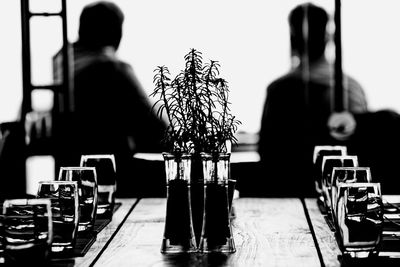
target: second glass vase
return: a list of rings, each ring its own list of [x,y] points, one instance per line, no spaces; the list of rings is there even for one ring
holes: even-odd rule
[[[232,233],[231,224],[229,214],[228,187],[230,164],[230,153],[220,153],[216,154],[202,153],[202,159],[204,178],[204,210],[202,231],[199,248],[200,252],[208,253],[212,252],[231,253],[236,252]]]

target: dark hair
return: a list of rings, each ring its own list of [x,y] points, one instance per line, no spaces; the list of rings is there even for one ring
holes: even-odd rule
[[[306,3],[298,6],[294,8],[291,12],[289,16],[290,33],[292,50],[296,52],[301,56],[305,53],[305,42],[303,28],[303,22],[306,15],[308,20],[308,41],[307,39],[308,46],[308,50],[309,60],[312,61],[317,59],[321,57],[324,53],[326,45],[326,28],[328,20],[328,15],[326,11],[322,8],[310,3]]]
[[[121,10],[116,4],[109,2],[101,1],[85,6],[80,16],[79,37],[79,43],[90,48],[99,48],[107,46],[112,46],[116,49],[118,49],[122,35],[122,26],[124,18],[123,12]]]

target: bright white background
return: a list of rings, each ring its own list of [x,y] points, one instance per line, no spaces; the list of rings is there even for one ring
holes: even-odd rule
[[[150,93],[153,89],[152,78],[154,69],[159,65],[167,65],[174,75],[183,68],[183,57],[192,47],[203,52],[203,60],[213,59],[220,62],[223,77],[229,82],[233,112],[242,122],[241,131],[258,132],[260,125],[261,113],[265,98],[265,87],[274,79],[286,72],[289,68],[289,37],[287,19],[289,11],[296,5],[304,1],[297,0],[147,0],[114,0],[125,12],[124,34],[119,52],[119,57],[131,64],[146,91]],[[359,81],[365,88],[371,110],[390,108],[400,111],[399,93],[400,89],[400,69],[398,65],[400,61],[400,15],[400,0],[352,0],[342,3],[343,61],[345,71]],[[21,63],[20,0],[1,0],[0,8],[0,122],[17,119],[22,90]],[[56,20],[47,24],[36,20],[32,22],[32,47],[33,81],[38,84],[51,82],[51,71],[50,58],[61,45],[60,22]],[[69,40],[74,42],[77,38],[78,18],[83,6],[92,1],[88,0],[68,0]],[[58,0],[31,0],[32,10],[50,11],[59,9]],[[313,2],[324,7],[332,14],[334,0],[321,0]]]

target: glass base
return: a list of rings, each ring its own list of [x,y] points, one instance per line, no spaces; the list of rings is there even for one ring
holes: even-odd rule
[[[23,249],[16,247],[9,247],[5,249],[4,254],[4,258],[5,266],[47,266],[46,263],[49,259],[50,247],[47,243],[43,244],[36,244],[32,246]]]
[[[70,252],[73,248],[72,244],[71,246],[52,245],[51,250],[51,252],[55,253]]]
[[[205,253],[232,253],[236,252],[234,241],[234,239],[232,238],[226,238],[226,243],[217,245],[211,244],[210,243],[207,238],[202,238],[200,242],[200,252]]]
[[[114,205],[113,205],[107,204],[109,205],[103,205],[99,206],[98,204],[97,208],[96,213],[97,218],[103,219],[112,218],[113,213]]]
[[[345,257],[353,259],[363,259],[376,256],[378,252],[377,252],[373,250],[367,250],[365,251],[344,251],[343,253],[343,257]]]
[[[161,253],[168,254],[190,253],[197,252],[197,250],[195,244],[195,239],[194,237],[191,239],[186,241],[187,245],[177,244],[171,244],[171,243],[170,239],[163,238],[161,249]]]
[[[92,225],[84,224],[86,225],[80,224],[78,227],[78,232],[88,232],[92,230],[93,228],[93,226]]]

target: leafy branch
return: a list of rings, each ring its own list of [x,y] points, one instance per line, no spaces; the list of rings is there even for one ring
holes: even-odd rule
[[[153,107],[160,104],[156,114],[161,117],[166,113],[169,123],[164,140],[169,150],[173,152],[199,153],[202,152],[227,152],[226,143],[229,141],[235,143],[237,141],[234,135],[240,122],[231,113],[228,97],[229,92],[227,83],[224,79],[219,77],[219,73],[220,64],[216,61],[212,60],[208,63],[203,64],[202,53],[192,48],[189,53],[185,55],[185,68],[171,81],[169,69],[164,66],[159,66],[155,69],[155,73],[153,81],[155,85],[154,91],[150,96],[159,98]]]

